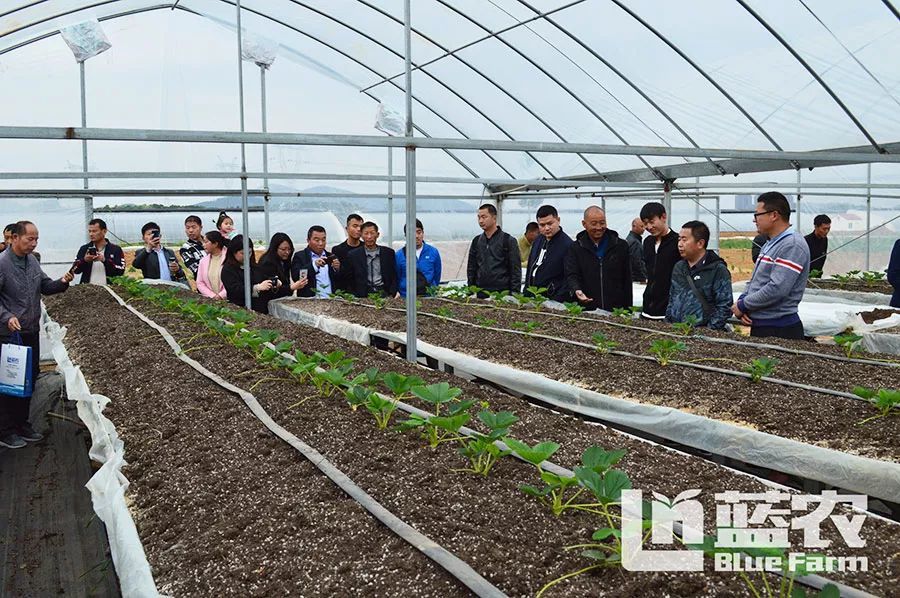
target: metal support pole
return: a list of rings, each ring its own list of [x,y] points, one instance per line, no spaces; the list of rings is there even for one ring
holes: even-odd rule
[[[601,197],[601,209],[602,209],[605,214],[606,212],[606,205],[607,200],[605,195],[604,195],[602,196]]]
[[[700,200],[698,195],[694,206],[695,210],[695,214],[694,221],[700,220]],[[695,179],[695,184],[698,185],[700,184],[700,178],[698,175]],[[717,219],[720,215],[717,209],[716,215]]]
[[[666,180],[664,186],[664,200],[663,202],[666,212],[668,218],[672,220],[672,210],[671,187],[671,181]]]
[[[715,211],[716,217],[714,220],[714,233],[713,240],[714,246],[710,248],[718,252],[720,247],[720,234],[721,230],[720,221],[719,214],[720,216],[720,196],[716,195],[715,198]],[[699,204],[698,209],[699,211]]]
[[[393,178],[393,148],[388,147],[388,184],[387,201],[388,221],[387,228],[388,246],[393,247],[394,234],[393,229]]]
[[[866,210],[866,230],[869,231],[865,236],[866,247],[865,270],[870,271],[871,229],[871,169],[872,171],[871,164],[867,164],[867,187]]]
[[[84,129],[87,125],[86,110],[86,88],[85,65],[84,61],[79,62],[80,82],[81,114],[81,124]],[[84,210],[85,220],[83,229],[87,240],[90,240],[87,233],[88,223],[93,217],[93,197],[84,197]],[[82,171],[86,175],[83,179],[83,189],[89,189],[89,180],[86,174],[88,172],[88,156],[87,141],[82,139]]]
[[[246,148],[242,142],[240,147],[241,157],[241,175],[242,226],[243,240],[244,294],[244,302],[247,309],[251,309],[251,255],[252,247],[250,243],[249,230],[248,197],[247,189]],[[245,132],[242,48],[241,0],[236,0],[236,13],[237,55],[239,97],[240,131]]]
[[[796,216],[797,214],[795,229],[797,232],[802,234],[801,217],[801,170],[797,168],[797,177],[796,200]]]
[[[262,144],[263,185],[266,191],[264,199],[265,240],[271,239],[270,224],[270,216],[269,207],[270,197],[268,193],[269,189],[268,168],[268,159],[267,144]],[[260,70],[261,92],[261,124],[263,133],[267,133],[267,112],[266,89],[266,73],[267,67],[263,64],[259,64]]]
[[[416,230],[416,155],[414,146],[406,146],[406,242],[407,340],[407,360],[414,363],[417,361],[416,280],[416,246],[415,242]],[[413,134],[411,52],[411,0],[404,0],[405,70],[406,130],[406,137],[411,138]]]
[[[495,197],[495,201],[497,213],[497,221],[498,227],[502,228],[503,222],[503,204],[505,199],[505,195],[498,195]]]

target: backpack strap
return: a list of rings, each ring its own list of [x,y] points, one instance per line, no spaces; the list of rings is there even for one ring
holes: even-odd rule
[[[688,268],[685,275],[686,280],[692,291],[700,303],[705,317],[709,319],[710,315],[712,314],[713,310],[709,303],[696,285],[690,273],[690,269]]]

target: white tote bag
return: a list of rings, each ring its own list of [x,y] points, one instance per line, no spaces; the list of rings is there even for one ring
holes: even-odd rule
[[[32,355],[32,347],[17,344],[22,342],[21,336],[16,332],[11,338],[9,343],[5,343],[0,346],[0,394],[22,397],[31,397],[33,390],[33,384],[31,363]]]

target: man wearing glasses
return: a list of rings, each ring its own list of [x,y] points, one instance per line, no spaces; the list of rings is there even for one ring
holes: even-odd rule
[[[802,235],[790,227],[790,206],[784,195],[778,192],[766,192],[758,198],[754,219],[759,233],[766,235],[769,239],[762,247],[751,278],[742,294],[732,308],[732,313],[745,324],[751,326],[751,337],[775,337],[803,340],[805,332],[797,310],[806,286],[810,260],[809,249]]]

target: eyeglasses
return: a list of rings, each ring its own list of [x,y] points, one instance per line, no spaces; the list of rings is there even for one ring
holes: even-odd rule
[[[767,210],[767,211],[756,213],[753,214],[753,220],[756,221],[760,216],[778,211],[776,210]]]

